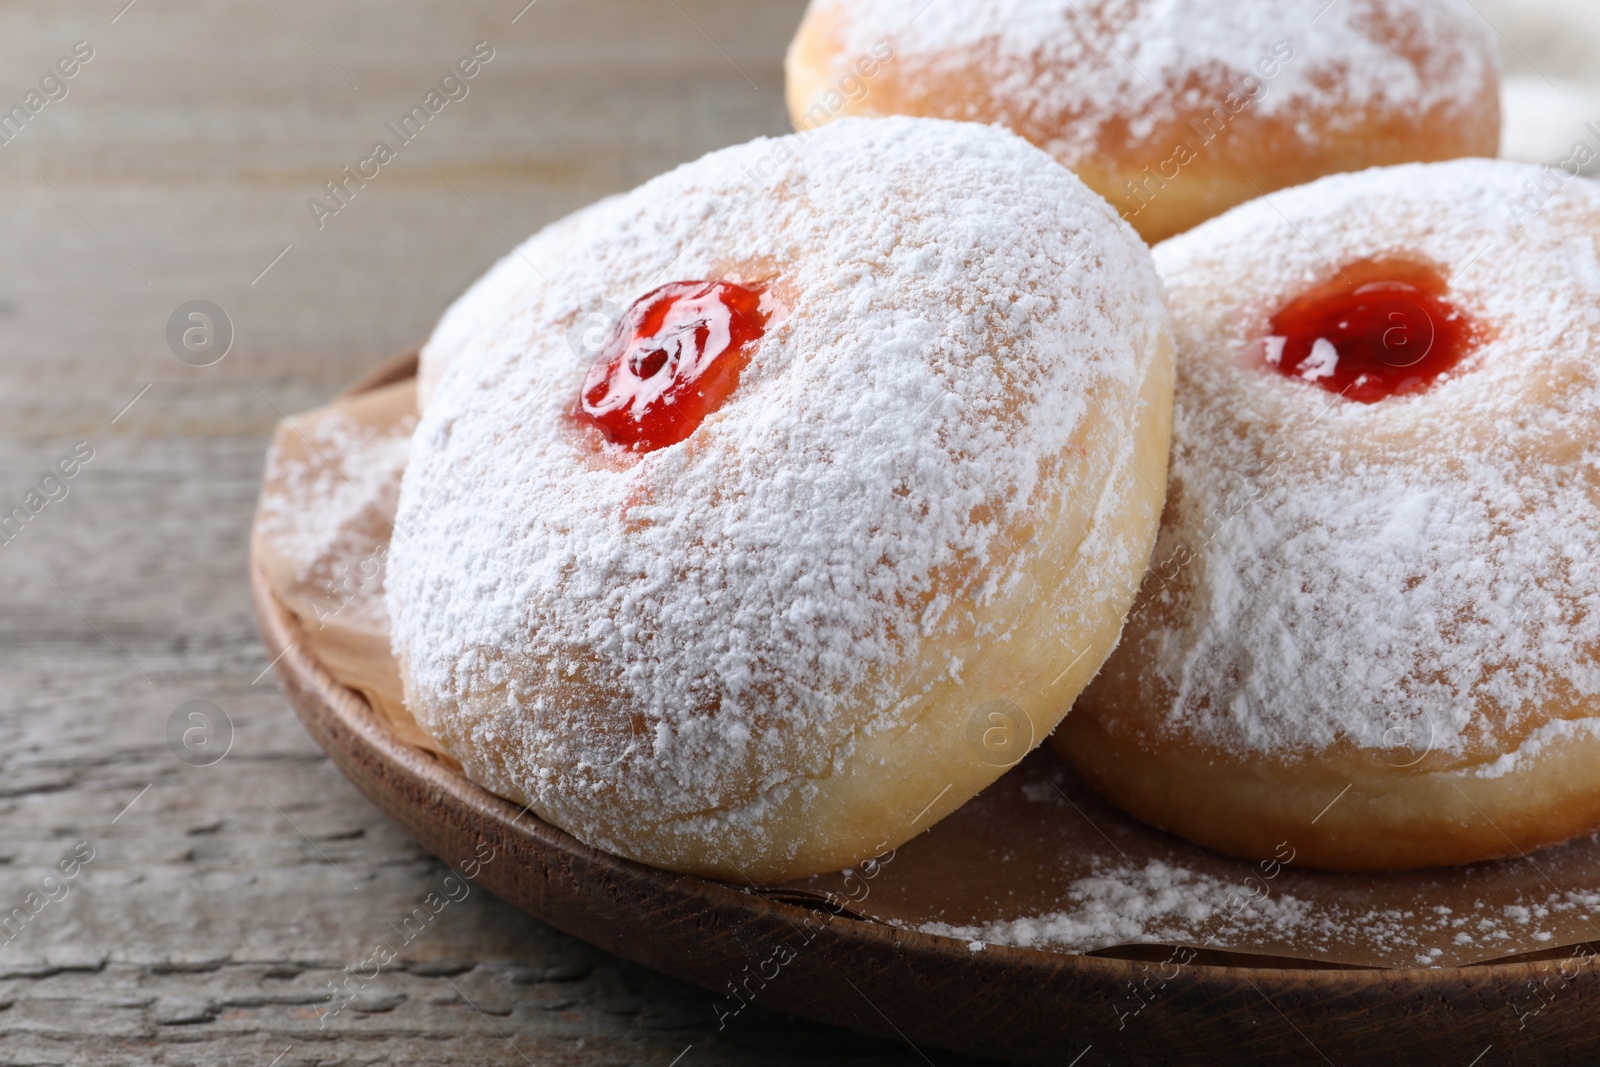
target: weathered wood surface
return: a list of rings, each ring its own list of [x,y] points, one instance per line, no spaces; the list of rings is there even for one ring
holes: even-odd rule
[[[753,1010],[719,1033],[706,994],[609,958],[479,893],[445,910],[353,1008],[319,1029],[329,981],[368,954],[447,874],[352,789],[306,736],[275,687],[252,620],[245,551],[263,449],[279,413],[310,407],[426,333],[448,300],[515,240],[562,213],[722,145],[785,129],[779,61],[801,0],[503,0],[442,3],[150,0],[21,0],[0,7],[0,103],[19,101],[80,40],[95,54],[0,152],[0,514],[23,502],[42,476],[86,440],[94,456],[0,552],[0,918],[41,892],[55,896],[0,946],[0,1060],[9,1063],[506,1064],[920,1062],[947,1058]],[[481,40],[496,52],[470,86],[320,231],[306,205]],[[203,369],[178,361],[165,340],[168,316],[194,298],[220,304],[236,332],[228,357]],[[232,721],[231,749],[214,766],[187,766],[168,747],[168,719],[192,700],[213,701]],[[44,882],[80,840],[94,852],[70,882]]]

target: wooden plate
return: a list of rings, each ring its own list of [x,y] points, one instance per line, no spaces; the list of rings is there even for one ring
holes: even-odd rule
[[[459,868],[484,844],[496,855],[478,873],[478,883],[519,908],[593,945],[710,990],[733,1027],[742,1001],[922,1046],[1043,1064],[1235,1064],[1301,1063],[1590,1064],[1600,1043],[1600,965],[1593,954],[1564,951],[1559,959],[1446,969],[1362,970],[1304,966],[1226,966],[1110,958],[995,946],[973,953],[966,942],[904,930],[652,868],[602,853],[473,784],[441,761],[396,739],[357,694],[338,685],[309,652],[298,623],[274,598],[254,566],[251,585],[263,636],[286,692],[309,732],[359,789],[433,854]],[[388,364],[349,391],[373,389],[414,374],[415,355]]]

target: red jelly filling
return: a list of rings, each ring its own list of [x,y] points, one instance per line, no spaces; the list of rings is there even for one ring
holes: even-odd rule
[[[1446,299],[1447,285],[1436,267],[1403,259],[1349,263],[1335,278],[1288,303],[1271,320],[1271,334],[1266,343],[1266,362],[1285,376],[1303,380],[1351,400],[1366,403],[1425,390],[1462,360],[1478,339],[1474,324]]]
[[[638,452],[652,451],[682,441],[729,398],[754,345],[764,336],[767,317],[760,308],[761,290],[725,282],[671,282],[637,300],[621,318],[584,382],[575,417],[599,429],[608,441]]]

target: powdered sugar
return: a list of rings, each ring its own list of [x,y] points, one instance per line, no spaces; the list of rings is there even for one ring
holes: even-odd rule
[[[1433,121],[1449,122],[1497,76],[1493,32],[1464,0],[1242,0],[1199,4],[1190,0],[992,0],[981,3],[935,0],[822,0],[845,29],[840,57],[852,61],[886,38],[895,48],[896,62],[941,76],[978,67],[990,99],[949,100],[948,118],[988,117],[1018,129],[1059,131],[1046,147],[1065,162],[1163,137],[1150,147],[1167,152],[1173,125],[1219,105],[1227,93],[1249,94],[1258,114],[1293,116],[1300,139],[1314,144],[1321,131],[1351,128],[1378,113],[1435,114]]]
[[[1136,398],[1165,319],[1145,250],[1106,205],[1042,153],[999,129],[915,119],[835,123],[813,134],[754,143],[714,154],[529,240],[517,254],[538,265],[544,280],[505,260],[451,312],[451,347],[461,351],[424,416],[406,476],[392,554],[390,604],[409,703],[421,722],[461,756],[471,775],[596,845],[635,852],[606,830],[624,810],[691,823],[738,855],[791,847],[763,836],[766,805],[811,796],[818,780],[845,770],[856,737],[911,728],[919,696],[892,683],[903,662],[934,655],[937,674],[960,679],[966,666],[936,643],[959,627],[957,616],[1011,590],[1038,552],[1019,532],[1061,488],[1051,467],[1093,406],[1138,417]],[[635,458],[596,455],[566,420],[586,370],[565,340],[574,323],[606,304],[622,306],[669,280],[768,277],[780,308],[733,398],[686,442]],[[1108,587],[1072,590],[1079,603],[1118,596],[1111,574],[1134,563],[1116,537],[1090,526],[1081,550]],[[1113,416],[1114,429],[1082,441],[1103,477],[1129,475],[1130,422]],[[431,483],[476,456],[493,457],[455,506],[422,507]]]
[[[1600,715],[1600,386],[1593,354],[1600,342],[1599,186],[1571,181],[1521,227],[1511,224],[1510,205],[1538,170],[1519,164],[1465,161],[1334,177],[1248,204],[1156,249],[1170,291],[1182,355],[1170,509],[1156,562],[1193,559],[1174,580],[1156,582],[1151,608],[1117,662],[1146,664],[1169,706],[1165,726],[1237,752],[1318,753],[1338,746],[1444,753],[1471,764],[1514,749],[1549,720]],[[1348,402],[1258,367],[1266,318],[1289,299],[1329,278],[1337,265],[1395,253],[1444,265],[1454,302],[1488,329],[1489,337],[1457,370],[1423,394],[1368,405]]]
[[[925,932],[985,943],[1086,952],[1117,945],[1174,943],[1190,940],[1196,930],[1209,930],[1214,938],[1225,940],[1241,936],[1237,926],[1248,905],[1238,885],[1180,867],[1155,861],[1139,868],[1113,867],[1070,884],[1067,908],[1044,915],[995,921],[976,926],[951,926],[934,922],[919,927]],[[1249,919],[1287,930],[1306,920],[1310,908],[1292,896],[1266,898],[1249,907]]]
[[[270,545],[272,559],[286,569],[282,577],[295,593],[295,607],[319,618],[339,612],[350,624],[365,623],[382,632],[388,627],[383,584],[389,529],[417,418],[410,416],[389,427],[372,427],[340,410],[326,410],[296,417],[280,428],[278,442],[267,458],[266,480],[275,490],[263,493],[256,534]]]
[[[1140,824],[1099,797],[1047,752],[1034,755],[950,818],[902,847],[854,910],[871,920],[975,943],[1084,954],[1136,945],[1169,945],[1171,954],[1136,951],[1126,955],[1175,967],[1195,960],[1194,949],[1365,967],[1457,967],[1593,940],[1598,878],[1600,842],[1589,836],[1540,852],[1533,863],[1521,857],[1463,867],[1374,874],[1339,874],[1309,870],[1289,843],[1277,844],[1257,862],[1232,859]],[[837,892],[839,877],[832,874],[797,883],[815,893]]]
[[[1362,944],[1371,955],[1370,964],[1405,968],[1462,965],[1458,956],[1490,958],[1536,951],[1584,926],[1600,897],[1592,892],[1540,888],[1510,904],[1473,899],[1459,909],[1446,906],[1366,906],[1357,902],[1358,893],[1319,892],[1317,904],[1287,892],[1271,892],[1257,879],[1233,881],[1158,860],[1137,867],[1120,862],[1070,884],[1060,911],[975,924],[917,923],[915,929],[980,945],[998,945],[1078,953],[1135,945],[1167,945],[1317,959],[1350,944]],[[1177,952],[1168,963],[1186,962],[1189,957]]]

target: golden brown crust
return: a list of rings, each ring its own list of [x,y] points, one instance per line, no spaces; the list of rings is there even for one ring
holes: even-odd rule
[[[1285,841],[1295,849],[1296,864],[1328,870],[1375,871],[1461,864],[1520,855],[1591,832],[1600,822],[1600,791],[1593,786],[1593,768],[1600,765],[1600,735],[1581,734],[1544,747],[1509,773],[1487,778],[1474,766],[1429,771],[1425,760],[1409,767],[1404,752],[1286,761],[1241,757],[1179,737],[1164,741],[1150,734],[1111,733],[1101,715],[1080,708],[1064,720],[1051,742],[1102,794],[1146,822],[1222,852],[1248,859],[1268,858]],[[1103,677],[1096,680],[1093,700],[1133,700],[1141,694],[1110,692]]]

